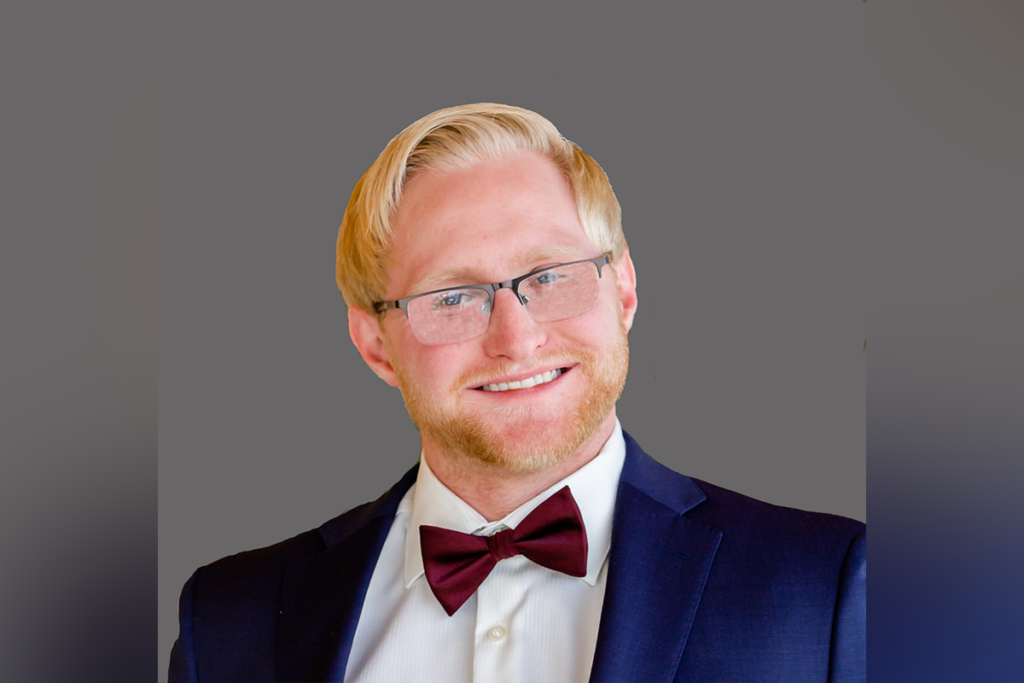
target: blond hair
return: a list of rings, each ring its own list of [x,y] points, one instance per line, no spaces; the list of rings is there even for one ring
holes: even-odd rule
[[[535,112],[513,106],[486,103],[461,106],[437,111],[415,122],[393,139],[356,184],[341,222],[336,251],[336,280],[347,306],[373,311],[373,303],[382,299],[387,280],[386,259],[393,235],[390,220],[400,201],[403,185],[418,172],[465,169],[484,159],[499,159],[524,151],[532,151],[550,159],[562,172],[574,193],[582,226],[591,241],[616,262],[627,247],[621,228],[621,211],[606,175],[599,165],[574,144],[562,137],[552,123]]]

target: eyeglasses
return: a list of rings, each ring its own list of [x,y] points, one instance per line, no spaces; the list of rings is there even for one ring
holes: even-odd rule
[[[549,322],[575,317],[592,310],[597,304],[600,291],[598,286],[602,267],[610,261],[610,253],[599,257],[546,267],[504,282],[456,287],[432,291],[394,301],[376,302],[373,307],[376,312],[381,313],[393,308],[404,310],[417,340],[424,345],[439,345],[465,341],[483,333],[487,328],[495,294],[499,289],[510,288],[533,319],[538,322]]]

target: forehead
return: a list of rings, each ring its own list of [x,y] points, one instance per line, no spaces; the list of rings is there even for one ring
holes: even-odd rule
[[[536,266],[596,256],[596,249],[584,232],[570,186],[553,162],[531,152],[505,159],[481,161],[465,170],[421,173],[407,183],[392,222],[395,237],[389,254],[388,299],[452,285],[502,281],[517,276]]]

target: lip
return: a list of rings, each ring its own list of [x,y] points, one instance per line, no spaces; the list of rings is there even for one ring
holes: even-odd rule
[[[466,388],[476,391],[477,390],[482,391],[481,387],[490,384],[496,384],[518,382],[549,371],[562,370],[562,374],[556,379],[541,385],[517,390],[515,392],[529,391],[532,389],[540,389],[556,382],[563,376],[576,367],[579,363],[571,363],[567,365],[553,364],[545,366],[541,366],[535,369],[512,375],[501,376],[496,378],[490,378],[478,384]],[[509,392],[499,392],[502,393],[511,393]]]

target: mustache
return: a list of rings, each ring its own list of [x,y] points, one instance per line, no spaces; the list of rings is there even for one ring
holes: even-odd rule
[[[550,368],[552,364],[562,367],[573,365],[588,365],[594,362],[596,356],[591,352],[579,347],[575,347],[545,354],[531,359],[529,363],[503,362],[468,371],[458,378],[453,388],[457,392],[467,387],[474,387],[482,385],[486,381],[495,377],[520,374],[534,374],[541,368]]]

